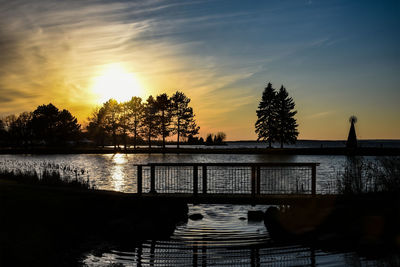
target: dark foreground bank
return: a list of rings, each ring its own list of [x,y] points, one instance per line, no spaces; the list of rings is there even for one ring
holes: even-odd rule
[[[180,201],[165,201],[161,203],[156,201],[139,199],[131,195],[123,193],[85,189],[58,187],[42,185],[34,185],[2,178],[0,182],[0,266],[72,266],[77,265],[80,255],[89,249],[109,242],[132,243],[145,239],[155,238],[160,239],[169,237],[179,222],[187,220],[187,205]]]
[[[378,257],[385,254],[396,254],[400,252],[400,197],[398,194],[382,193],[377,194],[368,194],[360,195],[340,196],[335,199],[315,201],[309,201],[295,204],[289,207],[271,207],[266,211],[264,219],[265,224],[272,238],[278,242],[297,242],[309,244],[315,247],[338,250],[345,250],[356,251],[367,257]]]

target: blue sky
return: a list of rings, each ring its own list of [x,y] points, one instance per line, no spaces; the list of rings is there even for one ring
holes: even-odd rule
[[[34,109],[37,105],[49,102],[70,110],[83,122],[98,101],[91,91],[92,82],[108,65],[119,63],[128,73],[134,73],[142,87],[142,97],[181,90],[191,97],[202,135],[212,132],[225,131],[230,140],[254,139],[255,112],[264,87],[268,81],[278,88],[283,84],[295,100],[301,139],[343,139],[347,136],[349,116],[355,114],[360,119],[357,128],[360,138],[400,138],[399,100],[400,96],[400,58],[399,51],[400,1],[176,1],[40,1],[2,1],[0,9],[0,48],[3,52],[0,56],[0,116]]]

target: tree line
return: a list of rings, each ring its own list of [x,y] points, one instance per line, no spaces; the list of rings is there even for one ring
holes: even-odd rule
[[[217,145],[224,144],[227,135],[221,131],[216,134],[208,134],[206,140],[197,137],[200,127],[196,124],[194,111],[190,104],[190,99],[184,93],[177,91],[170,97],[165,93],[155,96],[150,95],[144,103],[140,97],[133,97],[128,101],[120,103],[114,99],[110,99],[101,106],[95,109],[89,118],[87,126],[83,129],[74,116],[66,109],[60,110],[52,104],[38,106],[33,112],[23,112],[18,116],[10,115],[0,120],[0,145],[13,146],[17,147],[37,145],[57,146],[80,142],[86,139],[102,147],[111,143],[115,148],[121,144],[126,148],[132,143],[135,149],[138,144],[148,144],[150,149],[155,140],[162,140],[162,147],[166,148],[166,138],[175,135],[178,149],[183,138],[190,144],[196,144]],[[257,119],[255,126],[255,131],[258,136],[258,141],[265,141],[271,149],[273,142],[279,142],[281,147],[286,143],[294,143],[299,133],[297,129],[298,125],[294,117],[298,112],[294,110],[295,104],[283,84],[278,91],[269,83],[262,93],[262,98],[256,111]]]
[[[268,143],[269,148],[272,148],[272,143],[279,142],[282,149],[284,143],[295,143],[299,133],[297,129],[298,125],[294,116],[298,113],[295,109],[294,111],[295,103],[292,98],[288,94],[286,88],[282,85],[278,91],[272,87],[272,83],[268,83],[267,87],[264,89],[260,103],[256,112],[258,118],[255,124],[255,131],[258,136],[258,140],[264,141]]]
[[[88,118],[89,122],[87,128],[88,135],[94,139],[98,145],[103,146],[107,135],[112,137],[112,143],[115,148],[119,144],[118,139],[122,140],[124,147],[127,148],[127,141],[129,136],[133,136],[133,145],[136,149],[139,140],[145,139],[150,149],[155,138],[161,138],[162,142],[162,147],[165,148],[166,142],[166,138],[172,135],[176,135],[177,149],[183,138],[192,138],[198,134],[200,128],[196,123],[193,108],[189,106],[191,100],[183,93],[178,91],[170,97],[165,93],[158,95],[154,97],[150,95],[144,103],[140,97],[133,97],[128,101],[119,103],[115,100],[111,99],[95,110],[92,115]]]
[[[14,115],[10,115],[0,120],[0,144],[16,147],[27,147],[34,144],[41,145],[65,145],[69,142],[77,141],[81,136],[81,127],[78,123],[76,118],[66,109],[60,110],[51,103],[47,105],[40,105],[32,112],[23,112],[18,116]]]
[[[194,110],[189,104],[191,100],[183,93],[178,91],[170,97],[166,93],[155,96],[149,96],[144,103],[140,97],[133,97],[128,101],[120,103],[114,99],[110,99],[101,106],[95,109],[88,119],[87,127],[82,127],[67,109],[60,110],[52,104],[38,106],[33,112],[23,112],[19,116],[10,115],[0,120],[0,145],[6,145],[16,147],[28,147],[34,145],[59,146],[81,142],[86,139],[101,147],[111,143],[115,148],[121,144],[126,148],[132,143],[136,149],[138,144],[147,144],[151,149],[152,142],[157,138],[162,140],[162,147],[165,148],[166,138],[172,135],[176,135],[178,149],[183,137],[194,143],[200,141],[196,136],[201,128],[196,124]]]

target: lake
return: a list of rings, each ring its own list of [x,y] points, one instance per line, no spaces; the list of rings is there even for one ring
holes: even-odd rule
[[[141,244],[126,248],[120,248],[103,252],[99,254],[90,252],[86,253],[83,258],[83,263],[88,266],[107,266],[111,264],[118,266],[251,266],[261,266],[275,264],[287,266],[320,265],[320,264],[336,266],[351,265],[356,266],[398,262],[398,257],[376,260],[361,258],[355,252],[342,252],[324,251],[300,245],[282,246],[273,243],[263,222],[252,222],[247,220],[247,210],[266,210],[268,206],[230,205],[189,205],[189,214],[200,213],[205,217],[197,221],[189,220],[187,224],[178,226],[169,240],[149,240]],[[13,169],[29,169],[34,168],[38,171],[47,166],[55,167],[68,173],[76,173],[85,178],[89,178],[96,188],[126,192],[136,192],[136,169],[133,165],[151,163],[183,163],[282,162],[317,162],[321,164],[317,167],[317,192],[321,193],[332,192],[336,191],[335,184],[339,172],[343,170],[346,160],[346,156],[280,155],[181,154],[71,154],[69,155],[0,155],[0,168]]]

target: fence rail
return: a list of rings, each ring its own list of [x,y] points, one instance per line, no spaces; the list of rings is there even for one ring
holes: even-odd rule
[[[137,165],[137,193],[166,193],[177,194],[181,193],[197,195],[202,194],[247,194],[255,196],[257,195],[280,194],[316,194],[316,167],[320,164],[316,163],[151,163],[144,165]]]

